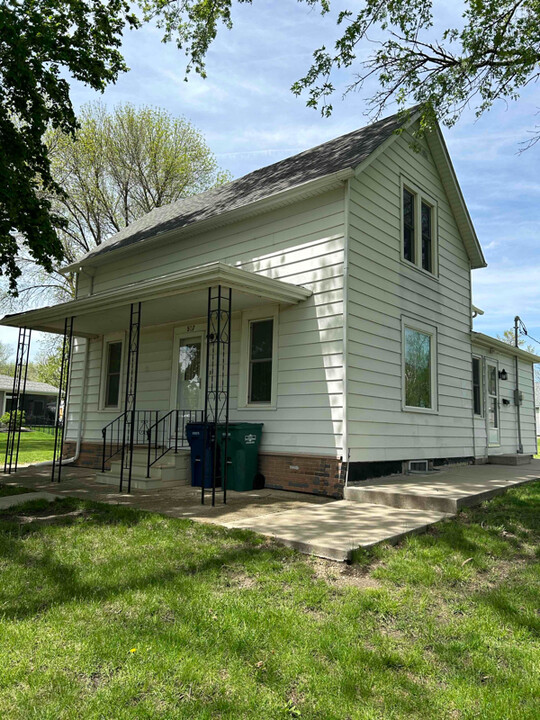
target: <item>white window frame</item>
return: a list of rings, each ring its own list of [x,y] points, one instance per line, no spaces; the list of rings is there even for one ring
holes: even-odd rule
[[[125,376],[125,362],[126,334],[122,332],[103,336],[101,366],[100,391],[100,395],[99,410],[106,412],[117,411],[121,409],[124,392],[123,387]],[[109,345],[118,342],[122,343],[119,386],[119,393],[118,404],[114,406],[106,406],[105,403],[107,376],[108,350]]]
[[[401,373],[402,397],[402,410],[406,412],[413,412],[427,414],[438,414],[438,360],[437,327],[406,317],[401,317],[402,330]],[[423,408],[412,406],[407,406],[406,401],[405,360],[406,354],[406,329],[413,330],[431,336],[431,361],[430,365],[431,371],[431,395],[432,407],[428,408]]]
[[[438,278],[439,270],[438,235],[438,204],[436,200],[414,183],[400,176],[400,255],[402,263],[421,272],[431,278]],[[414,196],[414,232],[415,262],[405,259],[404,250],[404,217],[403,194],[404,189],[408,191]],[[432,210],[432,271],[425,270],[422,266],[422,238],[421,215],[421,207],[422,203],[430,206]]]
[[[204,409],[205,386],[206,374],[206,335],[204,325],[196,324],[174,328],[173,345],[172,366],[170,396],[170,411],[178,408],[178,399],[177,395],[178,391],[179,350],[181,340],[192,340],[197,338],[201,338],[201,377],[202,409]]]
[[[476,413],[474,410],[474,376],[473,371],[471,366],[472,382],[472,393],[473,411],[474,417],[479,418],[484,418],[485,412],[484,380],[484,367],[483,356],[474,354],[472,356],[472,362],[477,359],[479,362],[479,371],[480,393],[480,413]]]
[[[278,307],[272,307],[250,309],[242,313],[239,381],[238,410],[277,410],[278,350],[278,325],[279,311]],[[272,366],[271,397],[270,403],[250,403],[248,396],[249,389],[250,351],[250,326],[253,321],[260,321],[273,319]]]

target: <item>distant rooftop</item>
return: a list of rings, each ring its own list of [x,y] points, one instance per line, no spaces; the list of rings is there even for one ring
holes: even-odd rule
[[[49,384],[36,381],[27,380],[26,385],[26,392],[27,394],[31,393],[42,394],[58,395],[58,388],[55,387]],[[11,392],[13,389],[13,377],[6,375],[0,375],[0,391],[6,391]]]

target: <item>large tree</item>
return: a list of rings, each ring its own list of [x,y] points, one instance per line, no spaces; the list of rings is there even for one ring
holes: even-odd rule
[[[47,193],[62,191],[52,174],[44,133],[49,126],[73,134],[78,126],[69,95],[68,75],[99,91],[127,69],[119,49],[125,27],[136,28],[142,20],[155,22],[162,29],[165,42],[173,40],[188,56],[187,67],[205,76],[205,56],[221,25],[231,29],[233,0],[134,0],[142,19],[135,17],[127,0],[4,0],[0,5],[0,149],[0,271],[8,277],[12,293],[16,291],[20,269],[17,263],[18,246],[23,243],[26,253],[48,270],[63,259],[63,246],[56,230],[63,228],[64,218],[53,211]],[[469,104],[481,115],[497,100],[516,100],[521,89],[540,78],[540,0],[465,0],[463,17],[455,27],[434,28],[438,7],[432,0],[364,0],[359,9],[347,9],[337,13],[338,41],[314,51],[312,66],[291,88],[298,96],[307,92],[307,104],[327,115],[331,114],[335,71],[345,68],[352,72],[347,91],[361,89],[369,78],[376,78],[377,86],[367,101],[373,117],[379,116],[394,100],[402,110],[414,103],[421,105],[420,133],[433,125],[435,116],[448,125],[454,124]],[[331,11],[331,0],[298,0],[326,15]],[[538,126],[526,143],[533,144],[540,138]],[[253,0],[235,0],[245,4]]]
[[[431,126],[436,116],[450,126],[458,120],[465,107],[472,105],[479,116],[499,99],[517,99],[520,90],[540,78],[540,0],[465,0],[463,14],[456,26],[437,27],[438,11],[449,4],[430,0],[364,0],[359,6],[337,13],[338,38],[333,44],[314,50],[312,67],[291,87],[295,94],[307,93],[307,104],[328,115],[332,112],[332,98],[336,92],[333,77],[336,70],[348,68],[352,75],[345,92],[361,89],[369,78],[376,78],[377,87],[366,101],[375,118],[395,101],[403,110],[414,103],[422,105],[422,131]],[[143,0],[144,19],[157,18],[167,40],[175,38],[178,46],[184,49],[188,57],[188,67],[205,76],[205,56],[218,31],[220,23],[230,29],[233,24],[231,12],[235,0]],[[299,0],[326,15],[331,12],[331,0]],[[529,138],[529,144],[540,140],[540,129]],[[237,0],[239,4],[253,0]]]
[[[69,86],[65,73],[96,90],[101,90],[127,68],[119,49],[125,27],[135,27],[138,23],[125,0],[4,0],[0,6],[0,270],[9,280],[10,288],[14,293],[21,270],[16,261],[20,243],[24,244],[29,255],[49,271],[63,258],[63,247],[56,230],[64,226],[62,218],[53,211],[48,194],[63,192],[51,173],[44,137],[47,128],[52,127],[68,133],[74,131],[77,125],[69,95]]]
[[[56,215],[62,218],[62,227],[57,231],[63,250],[64,262],[72,263],[116,232],[154,208],[210,188],[228,179],[228,174],[219,169],[216,160],[199,131],[184,118],[175,117],[160,109],[123,104],[109,112],[102,104],[93,103],[83,107],[78,119],[79,129],[72,135],[53,129],[45,136],[54,182],[65,190],[48,199]],[[74,275],[60,273],[55,263],[48,272],[23,247],[17,261],[23,271],[19,284],[19,297],[16,301],[5,292],[3,306],[21,305],[21,300],[27,306],[70,299],[75,295]]]

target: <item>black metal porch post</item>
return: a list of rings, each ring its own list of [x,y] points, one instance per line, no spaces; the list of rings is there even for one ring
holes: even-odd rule
[[[220,423],[225,425],[224,460],[223,464],[224,470],[222,480],[223,502],[226,503],[227,459],[228,430],[229,424],[230,357],[232,290],[218,287],[208,289],[208,304],[207,323],[205,405],[204,415],[205,433],[209,432],[213,447],[212,488],[212,505],[215,505],[216,485],[219,469],[219,441],[218,432]],[[205,498],[206,452],[207,438],[206,434],[202,462],[201,504],[204,504]]]
[[[10,415],[4,465],[4,472],[10,474],[12,470],[17,471],[22,423],[22,415],[24,407],[31,335],[31,330],[27,328],[20,328],[19,332],[14,373]],[[13,459],[15,455],[14,468]]]
[[[128,494],[131,488],[134,442],[135,438],[136,404],[140,339],[141,302],[131,304],[130,313],[130,323],[126,377],[126,384],[123,429],[123,436],[121,458],[119,491],[123,492],[123,485],[124,469],[128,470]],[[126,450],[126,440],[129,444]]]
[[[62,354],[60,379],[55,422],[55,438],[51,478],[51,482],[61,482],[62,460],[63,449],[65,434],[65,429],[67,422],[67,410],[72,348],[73,330],[73,317],[67,318],[66,316],[64,324],[64,331],[62,347]],[[63,399],[63,405],[62,418],[60,413],[62,406],[62,397]],[[56,471],[58,469],[58,475],[55,479]]]

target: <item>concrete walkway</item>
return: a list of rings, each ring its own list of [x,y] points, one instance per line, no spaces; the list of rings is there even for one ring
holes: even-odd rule
[[[348,487],[345,500],[335,501],[318,496],[267,489],[245,493],[229,492],[227,505],[223,505],[218,493],[216,507],[211,507],[209,500],[201,507],[199,489],[183,486],[146,491],[135,490],[129,495],[95,482],[93,472],[80,468],[65,468],[61,485],[52,485],[49,479],[51,469],[27,467],[14,475],[2,477],[2,482],[19,484],[37,491],[51,491],[60,497],[69,496],[143,509],[175,517],[219,524],[229,528],[245,528],[271,537],[300,551],[335,560],[346,561],[355,549],[368,547],[381,542],[395,543],[407,535],[424,531],[429,526],[456,513],[463,505],[474,505],[513,486],[540,479],[540,460],[535,460],[529,465],[516,467],[495,465],[451,467],[429,476],[395,476]]]
[[[455,514],[463,507],[476,505],[505,491],[510,487],[540,479],[540,460],[534,458],[530,464],[517,466],[493,465],[489,464],[446,467],[435,473],[414,476],[408,475],[399,475],[367,481],[350,486],[345,491],[345,498],[352,501],[374,503],[397,508],[423,509]]]

